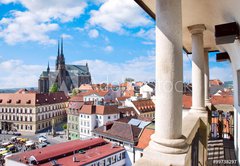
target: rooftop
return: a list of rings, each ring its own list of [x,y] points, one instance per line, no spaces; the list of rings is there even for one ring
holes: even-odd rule
[[[77,166],[87,164],[92,162],[110,155],[124,150],[124,148],[118,146],[114,146],[110,143],[108,143],[102,139],[100,138],[94,138],[96,139],[82,140],[76,140],[59,144],[54,145],[43,148],[30,151],[11,156],[8,159],[27,164],[28,159],[32,156],[34,156],[38,163],[42,166],[48,166],[52,160],[56,160],[58,164],[62,165],[63,166],[69,166],[69,165],[73,166]],[[73,162],[73,156],[75,156],[78,161],[77,162]],[[81,153],[76,153],[81,150],[84,150],[85,153],[79,154]]]
[[[106,137],[114,138],[120,140],[132,143],[134,143],[138,141],[138,137],[142,129],[138,127],[131,124],[126,123],[118,121],[114,121],[113,124],[107,124],[107,126],[102,126],[93,130],[94,133],[105,136]]]
[[[45,105],[59,103],[66,102],[68,101],[68,97],[64,94],[64,92],[46,93],[45,94],[35,93],[27,93],[26,90],[23,94],[23,91],[20,91],[16,93],[0,93],[0,105],[8,105],[12,106],[13,105],[24,106],[28,106]]]

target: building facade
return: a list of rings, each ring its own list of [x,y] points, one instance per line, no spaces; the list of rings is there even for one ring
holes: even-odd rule
[[[63,91],[67,93],[71,92],[74,88],[78,88],[82,84],[87,84],[91,83],[91,75],[89,71],[88,64],[84,65],[66,65],[65,63],[65,59],[63,51],[63,42],[62,40],[61,47],[61,51],[58,43],[58,54],[56,60],[56,64],[55,71],[50,71],[50,69],[49,64],[47,70],[42,72],[39,79],[38,84],[38,89],[40,93],[47,93],[52,85],[56,84],[59,91]]]
[[[79,117],[79,125],[80,139],[84,139],[91,138],[93,135],[92,130],[100,126],[102,126],[106,124],[107,122],[116,120],[120,118],[120,114],[118,110],[117,106],[113,105],[83,105],[82,109],[80,110]]]
[[[71,140],[79,139],[80,138],[79,127],[79,112],[82,107],[84,103],[83,101],[83,97],[79,95],[78,95],[71,97],[71,98],[68,103],[67,113],[67,117],[68,135],[68,139]]]
[[[68,99],[63,92],[52,93],[48,94],[41,94],[34,92],[21,91],[23,92],[12,93],[10,94],[0,94],[0,129],[4,131],[13,131],[26,132],[35,133],[51,126],[62,121],[66,118],[66,103]]]

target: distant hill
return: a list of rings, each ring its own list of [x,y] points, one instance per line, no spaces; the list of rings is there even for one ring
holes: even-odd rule
[[[0,93],[14,93],[18,91],[20,89],[24,89],[33,90],[37,90],[37,88],[35,87],[26,87],[24,88],[14,88],[4,89],[0,89]]]

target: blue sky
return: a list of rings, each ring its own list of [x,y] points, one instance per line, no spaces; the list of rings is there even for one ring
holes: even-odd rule
[[[122,80],[126,77],[132,77],[138,80],[148,81],[154,79],[154,53],[155,47],[154,42],[154,21],[132,1],[126,0],[70,0],[66,1],[52,0],[31,1],[27,0],[0,0],[0,89],[3,88],[37,86],[37,81],[41,71],[46,69],[48,60],[53,70],[57,51],[57,41],[60,37],[64,37],[64,51],[67,64],[84,64],[88,62],[93,78],[94,82],[106,82],[106,80],[118,82]],[[211,73],[212,78],[219,78],[225,81],[231,79],[231,70],[228,63],[215,63],[214,58],[214,54],[210,54],[210,61]],[[191,63],[188,58],[184,54],[184,78],[187,82],[191,80]],[[226,74],[217,75],[224,70]]]

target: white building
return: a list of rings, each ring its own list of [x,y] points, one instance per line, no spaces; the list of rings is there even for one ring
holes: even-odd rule
[[[111,89],[107,91],[95,90],[89,91],[85,93],[81,94],[83,95],[83,100],[86,102],[91,101],[97,104],[99,104],[105,102],[114,102],[116,98],[121,96],[121,91],[119,90],[115,91]]]
[[[93,135],[91,131],[97,127],[105,125],[107,122],[116,120],[120,118],[120,114],[118,110],[118,107],[114,105],[83,105],[80,111],[79,112],[79,127],[80,139],[85,139],[91,137]]]
[[[153,96],[155,92],[155,84],[151,83],[148,83],[146,84],[141,87],[140,88],[140,93],[142,96],[142,98],[146,99],[150,99],[152,95]]]

